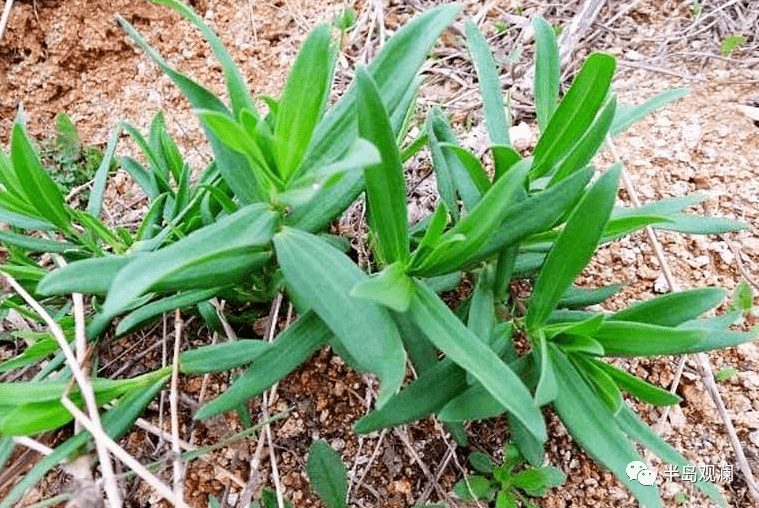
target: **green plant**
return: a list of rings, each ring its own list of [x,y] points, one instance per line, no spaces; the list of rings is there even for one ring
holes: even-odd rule
[[[87,212],[71,209],[40,166],[19,119],[13,129],[10,157],[0,154],[0,218],[18,230],[0,233],[12,256],[0,269],[15,276],[52,310],[70,338],[72,326],[66,296],[73,293],[91,294],[88,339],[100,341],[117,318],[116,333],[124,333],[171,309],[195,305],[210,327],[215,321],[214,297],[237,303],[266,303],[284,291],[301,316],[272,342],[241,339],[183,352],[179,368],[185,375],[245,368],[225,392],[199,409],[195,417],[201,420],[230,410],[244,413],[244,403],[268,389],[327,343],[354,369],[374,373],[381,381],[375,408],[354,426],[361,433],[436,415],[460,442],[467,440],[462,421],[506,415],[516,447],[535,469],[542,464],[547,432],[541,408],[550,403],[578,444],[624,481],[626,463],[640,459],[634,441],[671,463],[682,467],[687,461],[639,420],[623,399],[622,391],[653,405],[675,404],[679,398],[604,361],[603,357],[677,354],[715,349],[753,340],[754,334],[728,330],[740,312],[704,320],[697,318],[723,300],[723,291],[713,288],[691,290],[638,303],[613,314],[586,309],[618,291],[618,285],[585,290],[572,285],[600,245],[647,226],[694,234],[726,232],[746,227],[737,222],[682,213],[698,196],[665,200],[637,208],[615,207],[620,164],[595,176],[591,161],[608,136],[616,136],[647,113],[687,93],[683,90],[668,91],[638,106],[617,106],[611,87],[616,61],[606,54],[591,54],[561,100],[558,48],[553,28],[541,18],[534,21],[536,41],[535,101],[541,136],[531,156],[524,158],[509,145],[509,118],[491,50],[473,22],[465,23],[465,35],[478,78],[494,169],[492,177],[474,154],[461,146],[442,109],[433,108],[426,117],[424,134],[406,144],[406,134],[419,80],[416,75],[436,37],[458,13],[458,6],[446,5],[427,12],[396,32],[368,68],[358,67],[353,85],[327,110],[335,53],[326,25],[315,28],[303,44],[280,98],[261,98],[266,113],[260,111],[220,40],[194,12],[176,0],[163,0],[200,29],[225,70],[230,105],[171,67],[123,18],[119,22],[131,37],[183,91],[198,114],[215,156],[196,185],[191,183],[189,170],[157,114],[146,137],[127,124],[121,124],[144,152],[146,165],[125,157],[119,161],[147,193],[151,206],[137,232],[109,229],[97,219],[108,169],[104,161],[96,173]],[[39,376],[55,384],[0,383],[0,390],[30,394],[2,404],[19,419],[0,419],[1,434],[33,434],[57,427],[71,416],[55,404],[46,418],[28,419],[41,403],[59,399],[70,377],[58,352]],[[162,369],[137,380],[92,380],[105,397],[120,397],[102,419],[110,435],[124,433],[163,383],[168,373]],[[436,211],[418,224],[408,225],[403,161],[427,142],[441,199]],[[363,270],[343,251],[344,244],[325,230],[363,191],[367,201],[373,274]],[[0,508],[10,505],[53,464],[76,454],[89,440],[81,433],[60,446],[7,495]],[[464,273],[474,280],[474,289],[454,313],[437,294],[456,285]],[[644,506],[661,506],[656,489],[625,481]],[[512,296],[509,284],[519,277],[533,284],[529,299]],[[36,361],[53,348],[39,339],[35,350],[15,361]],[[54,269],[34,252],[57,252],[68,265]],[[8,298],[4,305],[39,321],[18,299]],[[713,486],[701,481],[697,485],[720,503],[722,498]],[[412,363],[418,378],[404,386],[407,362]],[[105,155],[111,157],[119,134],[116,130]],[[529,351],[516,351],[516,338],[529,344]]]
[[[698,19],[703,13],[704,8],[702,3],[697,1],[689,4],[689,13],[691,17],[694,21]]]
[[[714,378],[716,382],[723,382],[733,377],[739,373],[739,371],[733,367],[727,367],[719,370],[714,374]]]
[[[454,485],[453,490],[462,500],[483,500],[494,503],[495,508],[515,508],[519,506],[534,508],[538,507],[527,497],[542,497],[552,488],[560,486],[566,479],[566,475],[559,469],[548,466],[533,467],[529,465],[522,467],[525,462],[515,445],[506,443],[503,451],[504,457],[500,466],[487,454],[480,452],[472,452],[468,458],[469,463],[479,474],[465,476]]]
[[[731,55],[734,50],[746,43],[747,39],[746,36],[738,34],[739,35],[732,35],[727,37],[722,40],[720,48],[721,54],[726,57]]]
[[[42,165],[47,168],[53,179],[64,192],[86,186],[94,177],[103,159],[103,153],[100,148],[93,146],[84,146],[80,140],[75,126],[71,119],[65,113],[61,113],[56,116],[56,135],[54,139],[41,142],[40,147]],[[80,189],[80,195],[83,203],[87,203],[89,189]]]

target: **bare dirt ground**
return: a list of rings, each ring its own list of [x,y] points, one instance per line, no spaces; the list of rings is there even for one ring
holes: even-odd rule
[[[581,38],[569,62],[567,78],[590,51],[610,51],[620,59],[615,88],[621,102],[639,103],[660,91],[677,86],[690,86],[692,94],[644,120],[615,142],[642,202],[700,192],[708,198],[696,211],[743,220],[750,229],[736,234],[701,237],[659,234],[675,276],[683,287],[723,286],[732,290],[742,278],[759,281],[759,127],[742,106],[759,106],[758,10],[752,1],[702,1],[702,14],[696,17],[692,2],[646,0],[634,2],[608,1]],[[113,20],[117,12],[128,20],[176,67],[223,94],[223,73],[196,31],[167,8],[141,1],[40,0],[16,3],[0,48],[0,139],[5,145],[18,105],[23,103],[31,133],[39,139],[52,136],[55,114],[65,110],[74,120],[84,143],[102,145],[118,120],[126,120],[144,130],[159,107],[166,112],[167,124],[192,164],[199,169],[210,155],[188,105],[168,79],[132,44]],[[457,449],[433,419],[383,434],[357,436],[349,429],[372,399],[372,382],[351,372],[326,349],[281,383],[269,411],[291,410],[287,418],[273,425],[274,450],[265,449],[260,467],[250,470],[258,440],[248,439],[224,447],[188,464],[185,493],[192,506],[205,506],[210,493],[237,507],[245,484],[273,486],[268,454],[275,455],[284,492],[297,506],[321,506],[305,480],[305,452],[314,437],[326,438],[341,454],[351,475],[350,505],[400,507],[424,501],[462,504],[449,496],[451,487],[466,468],[467,450]],[[320,0],[234,1],[198,0],[189,2],[222,37],[255,93],[276,95],[309,27],[332,19],[344,5]],[[559,3],[504,0],[486,3],[466,2],[465,15],[476,17],[502,64],[504,90],[511,91],[516,141],[527,152],[537,136],[529,89],[523,78],[532,56],[527,23],[537,13],[566,28],[583,3],[575,0]],[[677,392],[684,400],[663,419],[661,411],[640,405],[635,408],[696,465],[735,465],[734,480],[718,482],[732,507],[753,506],[722,421],[703,385],[697,360],[688,359]],[[484,137],[475,82],[458,26],[441,39],[435,64],[427,67],[422,103],[442,102],[454,119],[464,143],[481,150]],[[546,508],[637,506],[622,484],[576,449],[556,419],[551,421],[548,460],[568,473],[568,483],[537,502]],[[667,290],[660,264],[643,233],[604,247],[581,280],[589,286],[623,281],[627,287],[607,305],[611,308]],[[713,371],[732,366],[739,373],[718,385],[754,475],[759,477],[759,347],[749,344],[710,355]],[[416,12],[434,4],[425,0],[383,3],[369,0],[352,3],[359,16],[356,30],[349,32],[338,70],[338,84],[346,85],[351,66],[377,52],[377,32],[392,32]],[[212,445],[242,428],[236,417],[229,416],[198,424],[190,418],[202,395],[206,400],[229,385],[225,377],[211,377],[205,385],[200,377],[182,379],[183,437],[198,446]],[[124,375],[161,365],[160,347],[147,349],[165,338],[160,325],[155,330],[110,344],[102,354],[105,361],[123,362],[135,351],[149,351],[132,359]],[[114,220],[145,211],[127,177],[116,176],[108,191]],[[171,445],[137,429],[121,440],[127,450],[145,463],[165,457]],[[497,455],[508,433],[501,420],[470,425],[471,447]],[[668,388],[675,378],[677,357],[627,363],[633,372]],[[667,507],[703,508],[711,505],[686,483],[666,480],[661,488]],[[27,506],[72,487],[70,477],[59,471],[29,492],[19,506]],[[129,482],[129,506],[162,506],[144,484]],[[417,187],[411,203],[422,215],[431,205],[431,178]],[[728,58],[720,53],[721,40],[734,33],[749,36]],[[145,417],[168,428],[166,408],[154,402]],[[410,167],[411,186],[427,173],[426,167]],[[525,52],[515,64],[506,59],[520,43]],[[206,332],[186,339],[194,344],[210,340]],[[250,405],[252,415],[262,414],[259,401]],[[597,163],[607,165],[614,159],[607,153]]]

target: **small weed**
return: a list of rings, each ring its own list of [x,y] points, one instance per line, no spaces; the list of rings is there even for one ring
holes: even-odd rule
[[[721,46],[721,54],[726,57],[731,55],[735,49],[746,43],[747,39],[744,35],[732,35],[727,37],[722,41]]]
[[[739,371],[733,367],[727,367],[719,370],[714,374],[714,378],[716,382],[723,382],[728,380],[738,374]]]
[[[693,2],[689,7],[689,12],[691,17],[694,21],[699,18],[702,14],[704,9],[702,2]]]
[[[544,467],[536,467],[528,466],[518,471],[525,461],[514,444],[508,443],[504,448],[504,458],[500,466],[487,454],[480,452],[473,452],[468,459],[473,468],[481,474],[468,476],[455,484],[453,489],[454,493],[464,500],[482,500],[495,503],[496,508],[504,508],[521,506],[528,507],[537,507],[528,497],[542,497],[551,489],[564,483],[566,476],[560,469],[548,466]]]

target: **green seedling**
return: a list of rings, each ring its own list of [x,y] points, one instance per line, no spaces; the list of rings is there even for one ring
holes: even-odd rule
[[[482,500],[497,508],[538,508],[530,498],[543,497],[553,488],[558,487],[566,481],[566,476],[560,469],[549,466],[534,467],[525,465],[525,461],[514,444],[505,444],[504,449],[504,457],[501,464],[496,463],[490,456],[481,452],[472,452],[468,458],[470,464],[479,474],[466,476],[454,485],[453,490],[458,497],[464,500]]]

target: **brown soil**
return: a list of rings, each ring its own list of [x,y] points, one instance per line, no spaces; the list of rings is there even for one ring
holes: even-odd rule
[[[615,52],[622,62],[615,86],[620,102],[638,103],[664,89],[682,85],[693,87],[693,94],[644,120],[615,142],[642,201],[699,192],[708,197],[695,211],[744,220],[750,227],[742,233],[702,237],[660,234],[675,275],[684,287],[721,286],[733,289],[742,277],[735,258],[740,255],[746,276],[759,280],[759,127],[738,108],[759,100],[757,54],[741,48],[730,58],[719,58],[719,42],[736,28],[729,17],[717,17],[710,29],[698,32],[684,3],[644,1],[607,24],[627,3],[610,1],[572,61],[574,67],[590,49]],[[223,73],[197,31],[164,6],[132,1],[40,0],[16,3],[0,47],[0,139],[5,146],[19,104],[23,104],[30,131],[37,138],[51,137],[54,115],[65,110],[74,120],[84,143],[102,145],[118,120],[125,120],[145,131],[155,111],[164,109],[170,130],[195,168],[200,168],[210,155],[186,101],[168,79],[132,44],[113,20],[117,12],[134,25],[169,62],[223,96]],[[357,436],[349,429],[373,398],[373,380],[357,376],[326,348],[280,384],[270,412],[290,411],[287,417],[273,425],[274,451],[286,496],[298,506],[321,506],[308,487],[305,472],[305,453],[313,439],[324,438],[341,453],[351,475],[351,506],[410,506],[426,493],[426,500],[460,503],[448,497],[453,483],[462,475],[468,450],[458,450],[447,460],[451,440],[433,419],[382,434]],[[342,6],[321,0],[235,1],[196,0],[190,4],[217,30],[255,94],[277,94],[301,41],[311,26],[331,19]],[[719,483],[733,508],[752,505],[718,414],[702,386],[696,360],[688,360],[678,393],[685,399],[662,424],[661,435],[699,465],[736,464],[735,481]],[[637,506],[622,484],[576,449],[557,420],[551,416],[548,460],[565,471],[570,480],[538,503],[547,508]],[[430,68],[422,102],[441,101],[453,113],[464,142],[480,151],[484,138],[475,83],[456,28],[445,35],[439,63]],[[189,464],[185,492],[192,506],[205,506],[208,494],[224,496],[229,506],[238,506],[243,484],[258,474],[258,485],[273,485],[266,446],[257,472],[249,468],[258,440],[250,439],[223,448]],[[642,233],[604,247],[580,281],[590,286],[622,281],[626,288],[607,304],[610,309],[666,290],[659,263]],[[754,343],[710,355],[714,371],[733,366],[740,373],[719,386],[755,476],[759,476],[759,350]],[[497,33],[496,22],[517,23],[540,12],[554,22],[568,21],[582,2],[566,2],[562,8],[533,1],[490,3],[482,24],[502,60],[514,49],[517,38]],[[202,378],[182,379],[183,438],[198,446],[210,445],[243,428],[232,414],[197,425],[190,417],[200,398]],[[338,71],[338,83],[343,87],[356,60],[364,57],[367,17],[377,2],[355,2],[362,30],[350,33]],[[524,66],[504,64],[504,71],[512,72],[514,120],[528,135],[521,140],[527,150],[536,133],[528,95],[518,77]],[[137,429],[120,440],[124,447],[144,463],[166,457],[171,445]],[[497,455],[508,433],[502,420],[470,425],[471,446]],[[665,387],[672,381],[677,359],[664,358],[626,363],[633,372]],[[712,506],[684,482],[665,482],[661,490],[667,507]],[[30,492],[18,506],[26,506],[70,488],[71,478],[59,470]],[[384,29],[392,31],[427,2],[384,5]],[[113,343],[102,355],[105,360],[123,358],[140,339],[143,349],[161,338],[158,332]],[[143,483],[127,482],[130,506],[164,505]],[[431,207],[434,182],[430,177],[417,187],[411,207],[421,216]],[[207,384],[206,400],[229,385],[226,376],[212,376]],[[158,348],[134,367],[140,371],[161,364]],[[112,201],[129,201],[125,175],[114,178],[125,187],[108,194]],[[641,405],[635,408],[652,424],[659,422],[661,411]],[[747,35],[757,33],[756,12],[743,19]],[[145,417],[157,424],[164,407],[154,402]],[[428,172],[418,165],[410,170],[412,186]],[[470,2],[465,9],[469,16],[482,12],[479,3]],[[260,402],[250,404],[251,415],[261,415]],[[598,159],[601,168],[613,161],[607,153]],[[112,202],[109,206],[121,214],[129,207]],[[194,336],[187,341],[209,341],[207,336]],[[119,153],[134,153],[128,142]],[[521,62],[529,61],[529,43]]]

